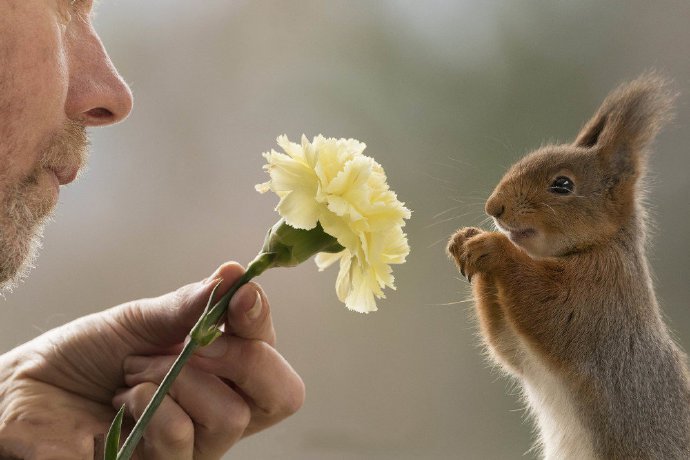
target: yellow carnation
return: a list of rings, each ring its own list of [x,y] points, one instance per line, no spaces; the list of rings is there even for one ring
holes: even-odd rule
[[[317,255],[316,262],[321,270],[339,260],[340,270],[336,283],[337,295],[350,309],[361,312],[376,311],[375,298],[384,298],[383,287],[395,288],[391,265],[404,263],[409,250],[406,236],[402,229],[411,213],[389,188],[383,168],[372,158],[362,155],[366,145],[354,139],[337,139],[318,136],[311,142],[303,135],[301,145],[292,142],[284,135],[277,140],[284,153],[273,151],[263,154],[268,163],[263,167],[270,174],[270,180],[255,187],[262,193],[271,190],[279,196],[280,201],[276,209],[287,224],[298,229],[310,230],[320,223],[326,233],[334,237],[344,250],[335,254],[323,252]]]

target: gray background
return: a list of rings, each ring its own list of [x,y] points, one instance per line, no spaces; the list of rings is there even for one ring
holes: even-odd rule
[[[236,1],[108,0],[99,5],[96,25],[112,57],[135,93],[135,108],[127,123],[93,132],[93,153],[88,175],[62,192],[56,220],[48,229],[44,250],[32,277],[2,303],[0,310],[0,348],[6,350],[68,320],[130,299],[160,294],[210,274],[217,265],[230,258],[246,263],[259,248],[265,231],[276,219],[274,196],[256,194],[253,185],[265,180],[260,153],[274,147],[278,133],[355,137],[369,144],[367,151],[385,167],[391,185],[415,213],[407,228],[413,250],[406,265],[396,268],[398,290],[379,303],[380,311],[366,316],[346,311],[334,294],[335,269],[319,274],[310,262],[296,269],[270,271],[260,279],[270,296],[281,350],[307,382],[307,402],[289,421],[237,444],[228,459],[529,459],[530,429],[511,384],[489,368],[476,345],[468,289],[442,251],[453,229],[483,221],[483,201],[509,164],[544,141],[571,140],[611,87],[652,67],[667,72],[681,92],[675,123],[661,134],[652,163],[655,242],[650,254],[658,291],[669,322],[685,349],[690,348],[690,321],[688,179],[690,67],[690,5],[683,1],[476,2],[468,1]]]

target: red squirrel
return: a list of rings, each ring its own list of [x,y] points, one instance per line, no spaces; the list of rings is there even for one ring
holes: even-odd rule
[[[472,285],[481,335],[493,359],[509,374],[518,379],[539,431],[538,444],[545,459],[690,459],[690,377],[686,356],[673,341],[656,300],[645,249],[647,239],[644,177],[650,145],[670,113],[674,97],[666,80],[653,72],[615,88],[571,144],[544,146],[524,157],[509,169],[486,202],[485,210],[493,219],[497,232],[465,227],[454,233],[446,250]]]

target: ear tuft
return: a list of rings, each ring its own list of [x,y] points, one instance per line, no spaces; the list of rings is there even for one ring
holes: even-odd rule
[[[617,150],[622,148],[634,154],[642,152],[653,140],[663,125],[672,118],[672,107],[676,94],[669,89],[670,84],[669,80],[655,72],[648,72],[630,82],[622,84],[608,95],[597,112],[585,126],[575,140],[574,145],[581,147],[600,147],[606,150]]]
[[[593,126],[588,126],[589,129],[584,130],[578,137],[576,141],[576,145],[589,148],[593,147],[598,143],[600,135],[602,131],[606,124],[607,118],[606,113],[591,124]]]

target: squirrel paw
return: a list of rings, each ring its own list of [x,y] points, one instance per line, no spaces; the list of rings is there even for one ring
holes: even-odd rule
[[[454,261],[463,276],[465,276],[465,242],[475,236],[485,233],[483,230],[473,227],[466,227],[460,229],[453,235],[448,244],[447,249],[447,253]]]
[[[458,230],[452,238],[448,246],[447,251],[454,259],[462,275],[467,277],[470,282],[472,278],[476,273],[490,271],[493,265],[493,262],[499,259],[493,256],[501,254],[503,251],[502,247],[503,239],[502,235],[492,232],[486,232],[480,229],[469,227]]]

